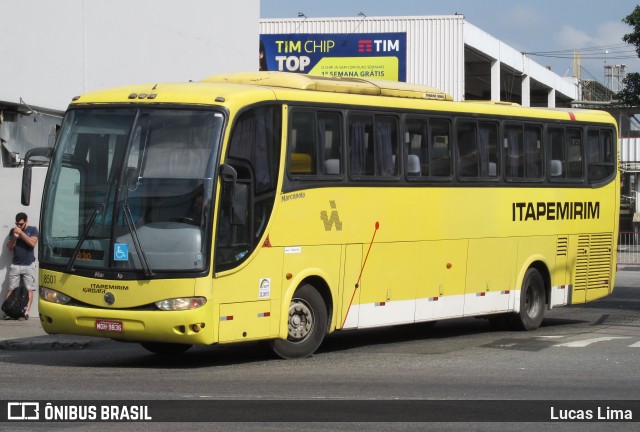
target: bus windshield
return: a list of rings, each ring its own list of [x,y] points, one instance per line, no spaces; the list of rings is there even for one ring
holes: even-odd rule
[[[64,121],[51,165],[43,199],[44,209],[41,224],[41,234],[46,241],[40,242],[39,260],[43,266],[65,267],[68,271],[115,271],[121,274],[144,272],[148,276],[161,272],[193,273],[208,269],[213,189],[215,169],[224,117],[221,113],[204,110],[101,108],[70,110]]]

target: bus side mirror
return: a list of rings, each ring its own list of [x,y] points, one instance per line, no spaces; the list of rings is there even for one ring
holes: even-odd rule
[[[32,170],[31,166],[25,165],[23,169],[22,181],[21,194],[21,204],[24,206],[29,206],[30,204],[31,185],[32,179]]]
[[[221,204],[227,212],[231,215],[230,222],[233,225],[243,225],[247,224],[248,214],[249,186],[244,183],[238,183],[237,178],[237,170],[230,165],[226,164],[222,164],[219,169],[219,173],[222,183]]]
[[[38,148],[34,148],[30,150],[25,154],[22,180],[21,197],[21,204],[25,206],[30,206],[30,201],[32,177],[32,166],[29,161],[34,157],[43,157],[50,159],[53,153],[53,147],[40,147]]]

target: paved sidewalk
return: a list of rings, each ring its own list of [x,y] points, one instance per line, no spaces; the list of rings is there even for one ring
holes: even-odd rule
[[[39,315],[35,300],[30,312],[30,319],[25,321],[13,320],[4,320],[4,313],[0,311],[0,351],[5,350],[34,350],[57,349],[78,349],[87,348],[108,339],[68,335],[50,335],[45,332],[40,324]]]

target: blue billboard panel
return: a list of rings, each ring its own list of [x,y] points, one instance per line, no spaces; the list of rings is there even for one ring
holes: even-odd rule
[[[260,36],[260,70],[292,72],[323,76],[369,78],[397,81],[406,81],[406,33],[361,33],[357,34],[264,34]]]

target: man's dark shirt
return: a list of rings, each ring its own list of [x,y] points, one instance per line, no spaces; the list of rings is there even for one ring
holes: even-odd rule
[[[12,263],[16,265],[28,266],[35,262],[34,248],[29,246],[22,238],[22,236],[17,239],[16,245],[13,251],[14,254]],[[37,227],[33,226],[28,226],[22,231],[29,237],[38,237],[39,233]],[[11,236],[13,236],[13,228],[11,231]]]

